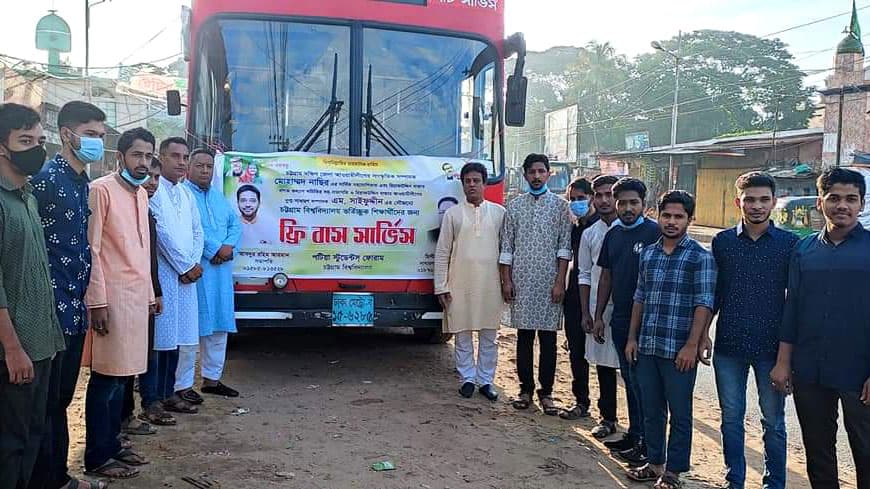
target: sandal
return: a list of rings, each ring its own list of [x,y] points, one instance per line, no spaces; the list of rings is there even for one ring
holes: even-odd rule
[[[172,415],[165,411],[159,402],[154,402],[141,413],[139,415],[139,419],[158,426],[172,426],[176,425],[176,420]]]
[[[185,414],[198,414],[198,408],[196,408],[176,394],[170,398],[164,401],[164,409],[167,411]]]
[[[529,408],[531,404],[531,400],[532,396],[530,393],[520,393],[520,395],[515,399],[511,403],[514,409],[521,410],[525,410]]]
[[[108,489],[108,483],[104,481],[98,479],[92,480],[87,480],[71,479],[60,489]],[[87,484],[87,488],[83,487],[83,484]]]
[[[564,410],[558,415],[563,419],[566,420],[578,420],[584,418],[590,417],[589,409],[584,406],[578,404],[571,408],[572,409]]]
[[[131,418],[126,421],[121,429],[122,433],[130,435],[139,436],[153,435],[157,433],[157,430],[152,426],[149,423]]]
[[[136,453],[131,449],[122,449],[114,458],[118,461],[130,466],[140,466],[149,464],[150,462],[140,455]]]
[[[91,471],[86,471],[85,475],[96,477],[101,477],[111,479],[130,479],[139,476],[139,470],[114,459],[109,459],[105,464]]]
[[[682,487],[682,482],[676,474],[666,472],[662,474],[656,483],[653,487],[655,489],[678,489]]]
[[[543,411],[545,415],[551,416],[555,416],[559,414],[559,410],[556,406],[552,397],[550,396],[542,396],[540,399],[541,406]]]
[[[657,472],[648,464],[641,467],[633,469],[629,469],[627,472],[627,477],[633,481],[638,482],[648,482],[659,481],[662,474]]]
[[[128,438],[124,435],[120,435],[118,439],[121,447],[123,449],[129,449],[133,448],[133,442]]]

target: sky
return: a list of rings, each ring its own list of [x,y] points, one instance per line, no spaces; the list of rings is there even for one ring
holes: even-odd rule
[[[632,56],[651,50],[650,41],[673,37],[679,30],[688,31],[700,29],[735,30],[761,36],[834,15],[848,12],[852,5],[848,0],[502,0],[506,9],[506,33],[523,32],[531,50],[540,50],[559,45],[582,45],[590,41],[609,42],[621,53]],[[180,53],[180,6],[190,2],[183,0],[111,0],[92,7],[91,44],[91,67],[103,67],[157,60]],[[3,24],[0,28],[0,54],[45,62],[47,54],[34,48],[34,31],[37,21],[52,8],[70,24],[73,34],[73,52],[68,55],[71,63],[79,67],[84,64],[84,0],[28,0],[15,3],[15,9],[4,9]],[[834,48],[843,37],[842,32],[850,17],[846,15],[778,35],[789,46],[799,67],[805,70],[824,70],[832,67]],[[870,32],[870,0],[858,0],[859,16],[866,32]],[[810,76],[808,84],[822,85],[826,73]]]

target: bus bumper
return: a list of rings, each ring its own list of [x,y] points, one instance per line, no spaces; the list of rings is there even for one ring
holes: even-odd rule
[[[235,293],[235,317],[240,327],[333,327],[332,316],[332,293],[277,293],[259,292],[254,294],[242,293]],[[374,293],[375,314],[374,327],[380,328],[401,327],[426,328],[441,328],[443,313],[434,295],[429,295],[402,293]]]

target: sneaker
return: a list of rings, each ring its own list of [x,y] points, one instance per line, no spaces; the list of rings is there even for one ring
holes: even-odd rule
[[[632,438],[628,434],[624,434],[619,440],[606,441],[603,443],[605,447],[614,452],[619,452],[627,450],[633,448],[636,444]]]
[[[600,440],[606,438],[611,435],[616,433],[616,426],[615,422],[604,420],[602,420],[596,427],[592,429],[591,433],[593,437]]]

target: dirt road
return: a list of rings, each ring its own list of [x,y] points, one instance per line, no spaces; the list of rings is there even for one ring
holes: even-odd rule
[[[137,479],[113,484],[114,488],[193,488],[182,477],[203,478],[222,488],[544,488],[567,487],[611,488],[640,487],[625,480],[622,469],[588,433],[595,421],[567,422],[543,415],[538,409],[518,413],[509,406],[509,398],[517,392],[513,365],[515,332],[506,329],[502,331],[500,363],[496,382],[503,398],[492,404],[479,395],[467,400],[458,397],[451,345],[420,345],[408,336],[375,332],[325,331],[253,331],[236,338],[232,343],[225,381],[243,392],[238,400],[208,398],[199,415],[179,416],[179,426],[162,429],[157,436],[135,438],[137,450],[152,460]],[[714,488],[723,480],[716,399],[701,391],[695,402],[694,472],[687,474],[689,488]],[[747,452],[750,465],[747,487],[760,487],[761,448],[758,429],[750,425]],[[565,405],[571,402],[568,356],[561,348],[556,398]],[[790,451],[789,489],[808,488],[799,447]],[[81,421],[74,426],[71,460],[78,468],[84,447]],[[386,460],[395,463],[396,471],[373,472],[371,464]],[[83,382],[80,384],[72,419],[82,412]],[[625,412],[620,391],[620,413],[623,423]],[[244,415],[231,414],[238,408],[248,410]]]

